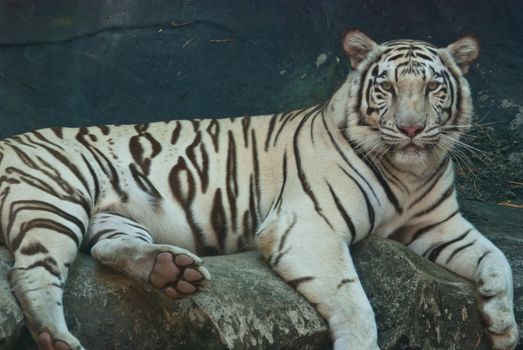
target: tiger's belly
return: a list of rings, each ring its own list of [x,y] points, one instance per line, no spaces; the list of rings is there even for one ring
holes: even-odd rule
[[[155,243],[175,245],[203,255],[227,254],[254,248],[254,234],[259,220],[257,214],[250,211],[248,204],[242,205],[242,200],[238,198],[235,209],[228,207],[220,197],[221,190],[216,190],[213,195],[198,194],[189,207],[185,207],[175,200],[165,199],[151,206],[150,199],[138,193],[134,193],[128,204],[121,205],[124,213],[149,229]]]

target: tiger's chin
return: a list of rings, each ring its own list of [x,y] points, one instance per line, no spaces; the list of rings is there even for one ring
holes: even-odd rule
[[[421,170],[427,168],[435,160],[433,154],[425,148],[417,146],[411,144],[404,147],[396,149],[393,151],[390,158],[392,161],[398,168],[406,170]]]

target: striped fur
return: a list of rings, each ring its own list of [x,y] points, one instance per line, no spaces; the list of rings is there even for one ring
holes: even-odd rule
[[[169,297],[184,296],[203,288],[210,277],[197,255],[227,254],[257,247],[280,276],[310,301],[327,320],[331,328],[335,349],[377,349],[377,332],[373,312],[353,266],[348,247],[371,234],[398,239],[419,254],[475,282],[482,297],[481,309],[488,321],[490,336],[497,349],[514,349],[518,336],[512,308],[512,276],[505,256],[461,216],[456,199],[450,153],[471,121],[472,109],[469,87],[462,74],[477,55],[477,42],[468,36],[441,50],[424,42],[404,40],[377,45],[360,31],[348,31],[342,43],[355,69],[327,103],[302,110],[256,117],[162,122],[145,124],[38,130],[6,139],[0,143],[0,237],[16,258],[10,276],[11,284],[25,314],[30,331],[42,348],[83,348],[65,325],[61,299],[68,268],[80,248],[101,262],[162,290]],[[185,284],[165,288],[152,277],[165,261],[183,272]]]

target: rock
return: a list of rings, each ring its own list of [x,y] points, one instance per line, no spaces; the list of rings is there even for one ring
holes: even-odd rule
[[[323,53],[322,53],[317,56],[315,63],[316,68],[318,68],[326,62],[328,58],[327,54]]]
[[[67,322],[71,330],[81,341],[87,349],[257,349],[283,348],[322,349],[330,343],[328,330],[324,321],[313,308],[284,283],[267,267],[255,251],[228,256],[206,258],[206,264],[213,277],[211,288],[195,297],[177,301],[168,300],[150,287],[133,281],[110,269],[101,266],[85,254],[80,254],[72,267],[64,298]],[[17,345],[15,349],[36,349],[27,331]],[[4,267],[2,273],[2,295],[9,295],[9,289],[5,284]],[[12,319],[8,324],[11,330],[20,324]],[[12,345],[19,334],[13,333],[9,340]],[[5,248],[1,247],[1,251],[5,255]],[[4,266],[7,259],[3,256]]]
[[[363,284],[375,312],[378,324],[380,349],[488,349],[489,347],[481,326],[481,316],[478,311],[475,293],[470,283],[418,256],[399,243],[389,240],[370,238],[353,247],[353,256]]]
[[[510,163],[518,164],[523,163],[523,152],[512,152],[514,153],[509,154],[508,159]]]
[[[10,349],[14,347],[23,327],[23,315],[13,294],[11,294],[9,285],[6,274],[11,265],[11,258],[9,252],[4,247],[0,247],[0,328],[0,349]]]
[[[142,348],[181,349],[324,349],[330,346],[329,333],[324,321],[307,302],[276,276],[263,262],[256,251],[227,256],[206,258],[205,262],[213,277],[211,288],[193,298],[174,302],[166,299],[149,287],[142,285],[98,264],[86,255],[80,254],[72,269],[65,295],[66,318],[71,329],[88,349],[100,349],[109,347],[116,349]],[[361,278],[377,315],[381,349],[489,349],[484,336],[472,286],[462,279],[424,260],[394,241],[373,238],[363,241],[352,249]],[[7,263],[5,248],[1,248],[2,254],[2,295],[10,295],[4,276]],[[33,349],[34,345],[26,332],[15,349]],[[20,311],[17,319],[10,320],[8,329],[20,329]],[[19,333],[12,332],[7,344],[14,344]]]

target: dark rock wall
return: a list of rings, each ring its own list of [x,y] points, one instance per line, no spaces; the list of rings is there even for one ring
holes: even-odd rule
[[[482,55],[469,74],[476,102],[477,118],[483,125],[476,127],[471,144],[489,152],[481,161],[470,152],[466,152],[471,161],[461,160],[460,171],[467,178],[459,183],[466,198],[521,201],[523,190],[521,175],[523,171],[523,92],[520,82],[523,78],[523,4],[519,1],[478,1],[446,0],[442,1],[252,0],[207,1],[181,0],[122,1],[96,0],[67,1],[62,0],[8,0],[0,2],[0,137],[44,127],[62,125],[75,126],[114,123],[131,123],[180,118],[233,116],[263,114],[308,106],[324,100],[347,74],[348,66],[340,49],[339,41],[345,28],[360,27],[379,42],[404,37],[426,40],[442,46],[465,34],[476,33],[482,40]],[[325,63],[317,67],[316,60],[321,53],[327,54]],[[502,178],[499,183],[489,184],[491,177]]]

